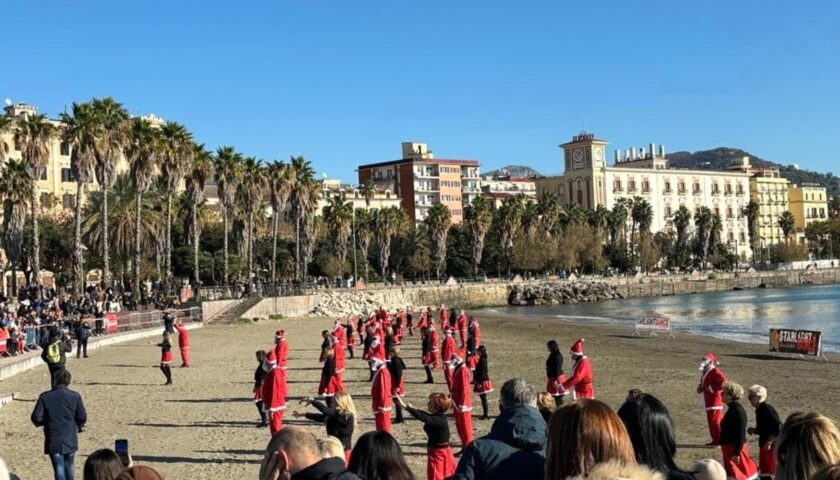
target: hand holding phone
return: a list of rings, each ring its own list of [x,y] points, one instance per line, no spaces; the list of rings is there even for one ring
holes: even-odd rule
[[[129,467],[131,463],[128,447],[128,439],[117,439],[115,442],[115,452],[120,459],[123,464],[127,467]]]

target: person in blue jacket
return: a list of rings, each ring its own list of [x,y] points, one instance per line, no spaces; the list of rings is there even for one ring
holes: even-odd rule
[[[74,480],[74,457],[78,447],[78,438],[77,433],[82,431],[87,419],[87,415],[81,395],[77,392],[68,389],[72,377],[69,371],[63,369],[56,372],[52,389],[41,394],[31,415],[31,421],[37,427],[43,427],[45,439],[44,446],[44,453],[49,456],[53,466],[55,480]]]

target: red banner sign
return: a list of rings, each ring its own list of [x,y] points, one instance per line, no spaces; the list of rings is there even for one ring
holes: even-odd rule
[[[817,331],[785,329],[770,329],[769,337],[770,343],[769,347],[771,352],[784,353],[798,353],[796,354],[819,356],[821,353],[821,332]]]

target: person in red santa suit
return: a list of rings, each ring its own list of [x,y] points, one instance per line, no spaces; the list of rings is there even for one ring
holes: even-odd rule
[[[474,349],[481,345],[481,335],[479,323],[477,316],[472,316],[468,325],[468,342],[470,337],[474,339]]]
[[[466,346],[467,332],[467,317],[465,311],[461,309],[457,317],[456,323],[459,336],[460,344],[460,349],[464,350]]]
[[[452,406],[457,432],[461,441],[462,452],[473,440],[472,423],[471,388],[472,376],[469,370],[465,365],[461,352],[456,352],[452,357],[450,363],[453,373],[452,384],[450,390],[452,401]]]
[[[285,371],[278,367],[274,350],[266,354],[263,368],[266,370],[267,374],[263,381],[263,386],[262,397],[265,409],[268,414],[270,431],[272,436],[282,429],[283,423],[283,417],[286,406],[285,402],[287,393],[286,390]]]
[[[703,403],[706,414],[711,441],[706,445],[711,446],[720,445],[721,422],[723,418],[723,406],[722,391],[723,385],[727,382],[727,378],[718,367],[719,361],[713,353],[706,353],[701,360],[700,369],[701,373],[700,380],[696,390],[698,394],[703,394]]]
[[[371,389],[372,407],[375,418],[376,429],[390,433],[391,429],[391,423],[390,412],[392,408],[391,403],[392,388],[390,372],[385,366],[387,362],[377,357],[371,359],[372,368],[374,369],[374,378]]]
[[[190,367],[191,363],[189,354],[190,344],[189,332],[186,328],[182,321],[180,321],[174,325],[178,333],[178,340],[182,362],[181,367],[186,368]]]
[[[283,329],[276,331],[275,336],[274,354],[278,368],[285,371],[287,369],[288,359],[288,344],[285,331]]]
[[[441,328],[445,328],[445,325],[448,321],[449,315],[449,311],[446,309],[444,304],[440,304],[439,315],[439,322],[441,326]]]
[[[450,390],[452,387],[452,381],[453,373],[450,364],[451,359],[456,350],[456,343],[451,329],[446,329],[444,332],[444,338],[441,344],[441,360],[444,370],[444,375],[447,386]]]
[[[594,399],[595,393],[593,385],[593,373],[590,359],[583,354],[583,345],[584,339],[582,338],[575,342],[570,350],[570,356],[573,362],[570,375],[562,384],[563,390],[568,391],[573,389],[573,399]]]
[[[335,350],[331,347],[325,347],[322,352],[322,356],[324,360],[322,368],[321,377],[318,389],[318,394],[324,398],[324,402],[328,407],[332,408],[333,404],[333,398],[336,392],[343,391],[338,389],[338,383],[336,379],[336,373]]]
[[[439,335],[435,328],[434,322],[430,321],[428,325],[424,330],[423,336],[422,349],[423,354],[422,361],[425,370],[427,374],[427,379],[425,383],[429,384],[434,383],[432,375],[432,370],[437,370],[439,367],[439,347],[438,349]]]
[[[334,353],[335,371],[333,379],[336,393],[345,391],[343,384],[343,372],[345,371],[346,363],[346,354],[339,338],[331,335],[330,340],[332,349]],[[344,328],[341,328],[341,332],[343,332]],[[339,331],[334,333],[339,334]]]
[[[420,332],[422,340],[425,331],[428,327],[429,323],[428,324],[429,318],[429,310],[423,310],[420,314],[417,327]]]

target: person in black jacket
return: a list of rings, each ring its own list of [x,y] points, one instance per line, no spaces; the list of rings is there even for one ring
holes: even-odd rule
[[[57,326],[53,326],[50,328],[48,340],[43,347],[41,358],[47,365],[49,370],[51,382],[51,386],[54,386],[54,380],[57,373],[65,370],[66,360],[66,354],[72,351],[72,344],[69,338],[63,335]]]
[[[261,421],[256,428],[260,428],[268,426],[266,412],[264,408],[264,402],[262,396],[262,388],[263,382],[268,372],[263,368],[263,364],[266,354],[265,350],[260,350],[256,352],[256,357],[258,364],[254,373],[254,382],[253,391],[255,404],[260,416]]]
[[[322,349],[321,357],[323,360],[321,378],[318,389],[318,394],[324,397],[325,403],[332,408],[333,402],[333,397],[337,391],[336,386],[335,374],[336,376],[334,349],[328,346]]]
[[[263,479],[293,478],[297,480],[361,480],[358,476],[346,470],[345,462],[338,458],[322,458],[321,452],[317,438],[304,428],[296,426],[286,426],[273,436],[266,447],[264,456],[261,464],[258,478]]]
[[[558,407],[563,403],[563,398],[565,394],[561,385],[565,381],[565,377],[563,373],[563,357],[558,344],[555,340],[550,340],[547,344],[549,355],[546,360],[546,372],[547,380],[546,391],[554,397],[555,402]]]
[[[488,420],[488,407],[487,394],[493,391],[492,383],[489,377],[488,368],[488,361],[486,349],[485,345],[480,345],[477,349],[478,359],[474,373],[474,392],[478,394],[481,402],[483,413],[480,419],[484,420]]]
[[[404,422],[401,399],[405,394],[405,384],[403,376],[403,372],[406,367],[404,362],[400,355],[399,347],[394,346],[389,350],[390,360],[386,365],[391,375],[391,395],[396,412],[396,416],[393,423],[397,424]]]
[[[82,431],[87,419],[86,411],[80,394],[68,389],[72,377],[69,371],[62,369],[56,373],[52,390],[41,394],[31,415],[31,421],[37,427],[43,427],[45,436],[44,453],[50,456],[56,480],[74,479],[74,457],[78,447],[78,440],[77,433]]]
[[[781,422],[778,414],[775,408],[766,402],[767,398],[767,389],[760,385],[754,385],[748,389],[748,398],[751,405],[755,408],[756,426],[748,428],[748,434],[759,436],[759,472],[760,478],[774,478],[776,473],[776,456],[774,450],[775,441],[780,432]]]
[[[335,394],[334,403],[334,407],[330,407],[325,404],[311,397],[301,400],[301,403],[310,405],[317,409],[320,413],[302,413],[296,410],[291,414],[296,418],[304,417],[310,420],[325,424],[327,434],[336,437],[342,443],[345,453],[345,460],[349,462],[349,455],[352,448],[352,437],[356,423],[356,413],[354,404],[351,396],[343,391]]]
[[[722,394],[723,402],[729,407],[721,423],[721,433],[720,440],[723,459],[723,465],[729,478],[736,480],[746,480],[757,477],[757,468],[752,459],[750,458],[746,441],[747,417],[746,412],[739,402],[744,393],[743,387],[737,383],[728,382],[723,385]]]
[[[423,429],[427,436],[427,480],[442,480],[454,475],[456,464],[450,445],[450,433],[447,419],[445,414],[451,407],[451,401],[445,393],[433,393],[429,395],[427,404],[428,412],[416,409],[410,403],[405,406],[408,412],[415,418],[423,422]]]
[[[90,324],[80,318],[78,322],[75,325],[75,329],[74,333],[78,344],[77,347],[77,358],[81,358],[84,354],[84,358],[88,358],[87,348],[91,330]]]

